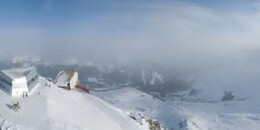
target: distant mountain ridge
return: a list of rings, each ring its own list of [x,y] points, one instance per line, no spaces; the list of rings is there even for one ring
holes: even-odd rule
[[[122,66],[118,65],[112,66],[111,65],[103,66],[92,64],[88,64],[84,65],[80,64],[50,64],[41,60],[40,58],[36,57],[37,58],[19,57],[15,57],[14,59],[8,60],[4,60],[0,61],[1,66],[0,69],[4,69],[12,67],[16,67],[35,66],[40,75],[54,79],[57,75],[60,70],[64,70],[69,69],[78,71],[80,76],[80,82],[85,85],[91,86],[91,89],[100,88],[108,88],[108,89],[112,88],[133,87],[143,91],[163,97],[163,96],[182,91],[190,90],[192,86],[191,81],[186,80],[186,78],[179,75],[174,71],[170,69],[164,68],[160,66],[150,65],[146,65],[138,66],[140,65],[132,66]]]

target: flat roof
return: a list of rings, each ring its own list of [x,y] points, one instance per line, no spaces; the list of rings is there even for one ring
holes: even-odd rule
[[[26,68],[16,68],[4,70],[2,70],[3,73],[13,80],[19,78],[26,77],[26,76],[30,71],[34,69],[34,67],[30,67]]]

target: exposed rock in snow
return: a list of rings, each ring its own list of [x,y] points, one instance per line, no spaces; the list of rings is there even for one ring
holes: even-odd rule
[[[130,117],[141,125],[148,126],[149,128],[149,130],[163,130],[163,128],[161,126],[160,122],[158,120],[154,120],[150,118],[146,117],[143,115],[139,113],[129,113],[129,115]]]
[[[159,121],[155,120],[150,117],[153,112],[161,108],[159,106],[163,106],[164,102],[146,93],[144,93],[134,88],[127,87],[128,88],[116,89],[118,90],[98,91],[91,92],[95,95],[96,95],[112,104],[117,107],[129,112],[128,115],[133,119],[140,124],[146,124],[148,125],[150,130],[157,130],[162,129],[162,126]]]

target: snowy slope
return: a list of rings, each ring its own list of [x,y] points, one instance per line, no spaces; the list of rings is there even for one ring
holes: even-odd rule
[[[199,103],[187,102],[181,103],[181,107],[185,109],[182,113],[187,115],[187,118],[186,123],[189,124],[187,127],[188,128],[196,130],[202,129],[202,130],[206,129],[217,130],[219,129],[224,130],[259,130],[260,128],[260,111],[259,107],[258,102],[251,100],[247,100],[249,101],[232,101],[228,102],[206,103]]]
[[[118,107],[128,111],[130,112],[134,112],[137,110],[143,113],[152,111],[158,109],[164,102],[150,95],[140,91],[134,88],[128,87],[122,89],[103,91],[92,91],[92,95],[93,94],[101,98]]]
[[[167,128],[171,128],[171,126],[178,126],[178,122],[185,118],[185,116],[183,116],[178,112],[182,109],[177,106],[173,104],[169,104],[158,99],[148,94],[131,87],[130,87],[119,89],[115,90],[99,91],[92,91],[92,95],[93,94],[109,102],[115,106],[126,111],[128,111],[132,113],[140,113],[150,118],[159,120],[162,125]]]
[[[104,91],[97,91],[93,93],[110,102],[116,106],[124,110],[132,112],[139,112],[147,116],[152,118],[157,119],[168,129],[181,130],[260,130],[260,107],[258,100],[253,98],[245,100],[237,100],[226,102],[198,102],[174,100],[168,100],[165,102],[155,99],[151,96],[147,94],[133,88],[123,88],[123,89]]]
[[[159,120],[167,129],[182,130],[260,130],[260,105],[257,96],[248,97],[243,100],[235,100],[227,102],[223,102],[214,100],[214,102],[207,101],[207,102],[196,100],[177,100],[179,99],[162,101],[146,93],[130,87],[113,90],[107,90],[91,91],[91,95],[76,91],[69,91],[59,88],[52,84],[50,85],[53,87],[46,87],[45,84],[51,84],[41,77],[39,87],[31,97],[18,99],[12,98],[1,90],[0,91],[0,129],[8,129],[12,130],[16,129],[29,130],[44,130],[48,129],[63,130],[71,129],[76,130],[105,130],[147,130],[148,128],[147,124],[141,125],[128,116],[132,114],[135,115],[141,114],[156,120]],[[21,113],[16,113],[9,108],[11,104],[15,103],[16,101],[20,102],[22,109]]]
[[[129,117],[126,113],[91,95],[90,95],[76,91],[68,91],[54,86],[50,87],[45,87],[46,81],[41,77],[41,86],[38,91],[33,95],[27,98],[18,99],[14,99],[7,95],[2,91],[0,91],[0,128],[4,129],[8,126],[13,126],[9,128],[16,129],[28,130],[32,129],[43,130],[49,129],[62,130],[104,130],[145,130],[149,127],[140,125]],[[21,113],[16,113],[8,107],[17,101],[19,101],[21,105]]]

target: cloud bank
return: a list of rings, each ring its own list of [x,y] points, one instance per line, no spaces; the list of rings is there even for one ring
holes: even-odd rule
[[[2,27],[0,32],[1,52],[5,54],[17,55],[21,54],[36,55],[53,62],[61,62],[67,59],[75,59],[83,63],[89,61],[105,64],[116,64],[120,63],[129,64],[140,62],[157,63],[168,66],[170,68],[176,68],[191,72],[200,73],[199,80],[207,79],[197,86],[212,86],[207,82],[214,83],[213,87],[219,86],[231,88],[235,88],[242,85],[252,84],[260,73],[257,66],[259,65],[258,59],[260,47],[259,39],[260,27],[260,5],[258,1],[243,2],[247,6],[231,3],[224,3],[217,6],[209,6],[195,3],[179,1],[144,1],[122,2],[108,3],[96,9],[83,8],[86,3],[78,4],[71,9],[81,8],[81,11],[80,15],[69,12],[61,13],[64,17],[69,16],[69,20],[57,19],[61,24],[54,24],[57,26],[52,26],[14,27]],[[47,13],[55,11],[55,4],[47,4],[52,6],[44,6]],[[240,80],[242,83],[233,83]],[[89,12],[85,15],[82,11]],[[255,86],[259,84],[254,83]]]

